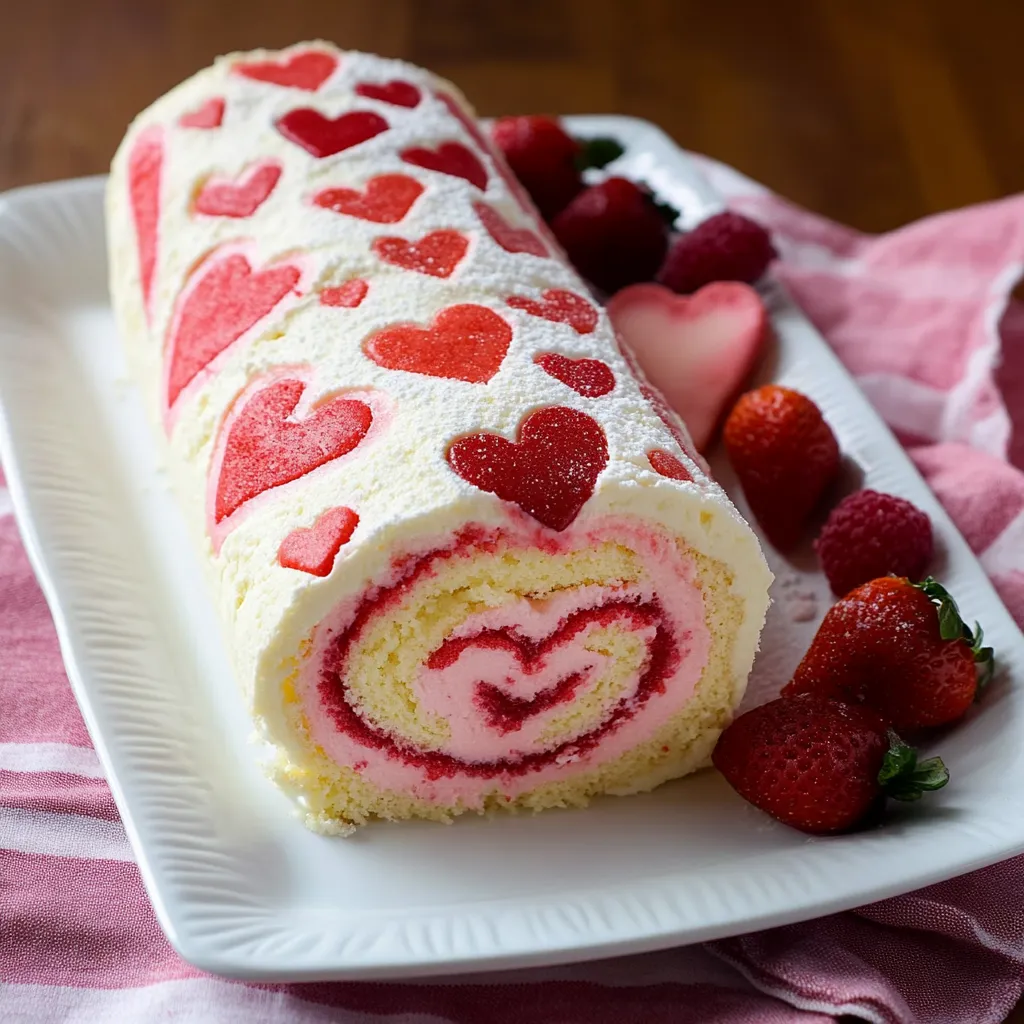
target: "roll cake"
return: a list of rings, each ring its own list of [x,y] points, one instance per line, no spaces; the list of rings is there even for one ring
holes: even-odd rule
[[[154,103],[133,122],[113,162],[107,204],[111,295],[132,374],[145,395],[181,507],[197,540],[239,684],[267,748],[269,773],[296,801],[309,828],[341,834],[374,818],[448,820],[462,812],[582,806],[595,795],[638,793],[703,766],[743,693],[765,615],[770,575],[755,537],[697,455],[682,425],[632,367],[604,312],[566,261],[456,87],[415,66],[315,43],[223,57]]]

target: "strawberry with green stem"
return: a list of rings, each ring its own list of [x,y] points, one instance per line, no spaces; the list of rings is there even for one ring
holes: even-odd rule
[[[910,732],[947,725],[962,717],[995,671],[993,648],[984,645],[982,627],[968,628],[948,590],[930,577],[917,585],[902,577],[880,577],[854,589],[831,608],[783,694],[790,696],[807,693],[873,708],[898,730]]]

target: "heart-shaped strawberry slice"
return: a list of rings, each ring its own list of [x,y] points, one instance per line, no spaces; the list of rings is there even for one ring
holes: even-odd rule
[[[289,264],[281,264],[254,271],[246,257],[238,252],[202,265],[195,281],[186,287],[172,323],[168,351],[167,402],[169,407],[173,405],[182,391],[210,362],[264,318],[296,287],[301,277],[300,267]]]
[[[328,510],[320,515],[311,527],[295,529],[286,536],[280,545],[278,555],[279,564],[283,567],[302,571],[318,577],[325,577],[330,574],[336,557],[342,546],[349,541],[359,522],[359,517],[354,511],[346,507],[336,507]]]
[[[744,283],[720,282],[705,286],[691,296],[679,296],[658,284],[640,284],[621,289],[608,303],[608,314],[626,346],[632,351],[649,381],[664,394],[672,408],[683,418],[699,451],[707,448],[717,426],[752,369],[767,337],[768,319],[764,306],[756,291]]]
[[[236,180],[213,177],[207,180],[196,197],[194,207],[196,212],[210,216],[224,216],[238,218],[250,217],[268,197],[275,187],[282,173],[282,167],[274,161],[265,161],[252,167]]]
[[[388,129],[388,122],[378,114],[368,111],[350,111],[331,120],[312,108],[296,108],[283,115],[276,123],[277,130],[287,139],[303,148],[317,158],[326,158],[353,147],[372,138]]]
[[[583,397],[594,398],[610,393],[615,388],[615,378],[611,369],[602,361],[588,358],[572,359],[557,353],[541,353],[534,358],[534,362],[552,377],[567,385]]]
[[[415,108],[419,104],[421,97],[420,91],[414,84],[401,80],[396,79],[385,83],[359,83],[354,90],[357,94],[394,105],[409,108]]]
[[[402,324],[387,328],[370,337],[364,344],[365,355],[382,367],[475,383],[486,383],[498,372],[512,339],[512,330],[508,322],[489,308],[473,304],[459,304],[440,311],[428,329],[412,324]]]
[[[157,255],[163,145],[162,130],[154,126],[144,130],[136,140],[129,154],[128,167],[129,196],[136,236],[140,282],[142,290],[144,307],[148,318]]]
[[[220,523],[248,501],[266,491],[298,479],[317,468],[352,451],[366,435],[372,422],[372,412],[364,402],[339,396],[327,399],[302,419],[293,418],[306,387],[305,381],[287,379],[274,382],[251,395],[231,423],[224,446],[215,493],[215,521]]]
[[[506,251],[513,253],[527,253],[535,256],[546,257],[548,253],[547,247],[533,231],[525,228],[517,228],[507,222],[497,210],[485,203],[477,201],[473,203],[473,207],[483,225],[493,240]]]
[[[654,449],[648,453],[648,460],[652,468],[658,473],[664,477],[681,481],[691,481],[693,478],[683,463],[675,456],[669,452],[662,449]]]
[[[449,278],[468,251],[469,240],[459,232],[451,230],[440,230],[429,233],[417,242],[411,241],[398,237],[382,237],[373,241],[372,248],[378,257],[402,268],[442,278]]]
[[[234,66],[235,72],[251,79],[281,86],[296,88],[308,91],[316,91],[331,75],[338,65],[338,60],[332,55],[321,51],[312,50],[301,52],[282,59],[255,62],[239,63]]]
[[[374,177],[368,181],[363,192],[348,188],[334,188],[323,190],[314,197],[314,203],[323,208],[376,223],[393,224],[402,220],[425,189],[414,178],[401,174],[387,174]]]
[[[488,178],[486,170],[475,154],[465,146],[456,142],[444,142],[436,150],[420,147],[413,147],[402,151],[400,155],[405,162],[444,174],[463,178],[481,190],[487,189]]]
[[[607,441],[601,426],[588,415],[567,407],[555,406],[540,409],[528,415],[520,424],[515,443],[498,434],[483,433],[461,437],[451,443],[446,457],[454,472],[469,483],[516,505],[544,525],[560,532],[572,523],[593,492],[598,478],[608,461]]]
[[[356,308],[361,304],[369,290],[369,285],[367,281],[358,278],[350,280],[339,286],[323,288],[320,292],[320,304],[326,306],[348,308]]]
[[[599,318],[596,308],[587,299],[573,292],[561,289],[548,289],[542,294],[541,301],[523,296],[512,296],[507,299],[508,305],[522,310],[534,316],[556,322],[568,324],[580,335],[593,333]]]
[[[223,97],[212,97],[197,108],[181,115],[178,121],[179,127],[185,127],[203,129],[211,129],[219,127],[222,123],[225,107],[225,101]]]

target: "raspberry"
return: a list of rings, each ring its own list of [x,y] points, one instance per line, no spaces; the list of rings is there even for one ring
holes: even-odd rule
[[[844,596],[856,587],[873,579],[891,574],[915,580],[921,579],[933,553],[932,529],[928,516],[905,499],[871,490],[862,490],[843,499],[831,513],[815,545],[819,560],[836,596]]]
[[[500,118],[492,127],[492,137],[502,151],[509,166],[531,197],[545,219],[549,220],[563,209],[584,187],[577,164],[582,148],[581,144],[567,134],[555,119],[543,116],[533,115]]]
[[[737,213],[723,212],[708,218],[691,231],[681,236],[671,248],[658,275],[658,281],[675,292],[692,293],[707,284],[718,281],[735,281],[753,283],[758,280],[778,254],[773,246],[770,234],[759,224]]]
[[[552,222],[552,231],[577,270],[592,283],[610,294],[629,284],[651,280],[663,260],[668,242],[668,228],[663,214],[648,191],[623,178],[613,177],[580,193]]]

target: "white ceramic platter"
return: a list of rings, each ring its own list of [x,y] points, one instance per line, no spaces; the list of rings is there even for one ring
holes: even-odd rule
[[[372,978],[454,973],[594,958],[720,937],[844,909],[968,871],[1024,850],[1024,641],[967,548],[890,434],[822,341],[780,292],[769,294],[780,345],[764,375],[809,393],[824,408],[845,452],[863,468],[867,485],[907,496],[931,515],[943,550],[938,570],[968,617],[981,619],[1001,658],[1002,675],[973,717],[941,741],[954,782],[927,802],[898,812],[883,830],[816,841],[775,824],[746,805],[709,771],[641,797],[599,800],[590,810],[495,820],[464,819],[449,827],[426,823],[371,826],[351,840],[329,839],[307,832],[257,767],[249,730],[195,557],[157,461],[139,398],[126,379],[107,299],[100,178],[28,188],[0,197],[0,448],[24,540],[54,615],[68,672],[130,837],[160,922],[180,954],[199,967],[225,975],[264,979]],[[617,170],[646,179],[692,223],[719,204],[683,153],[654,126],[617,116],[570,119],[577,134],[615,134],[628,148]],[[759,701],[779,688],[817,625],[799,613],[828,607],[822,579],[774,562],[780,580],[750,695]]]

